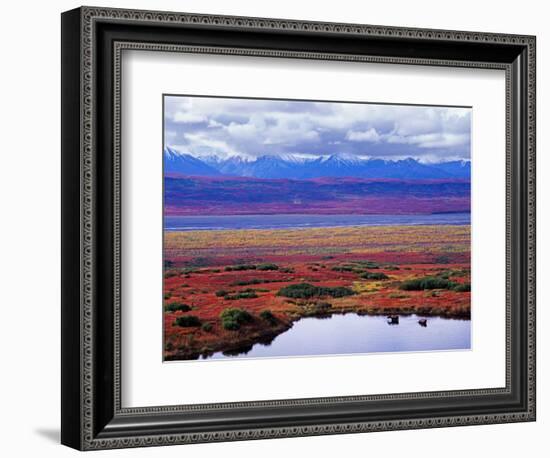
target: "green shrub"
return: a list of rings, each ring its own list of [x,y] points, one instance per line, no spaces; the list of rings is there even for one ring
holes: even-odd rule
[[[244,264],[242,265],[228,266],[223,270],[228,271],[238,271],[253,270],[257,269],[255,265],[248,265]]]
[[[177,311],[186,312],[191,310],[191,307],[189,305],[179,302],[173,302],[165,306],[165,310],[169,312],[175,312]]]
[[[231,286],[245,286],[263,284],[270,283],[283,282],[286,280],[278,279],[265,279],[251,278],[253,279],[243,280],[239,280],[232,283],[231,282]]]
[[[452,289],[458,284],[443,278],[437,277],[423,277],[423,278],[408,280],[402,283],[399,287],[399,289],[409,291],[415,291],[437,289]]]
[[[361,275],[361,278],[371,280],[384,280],[389,278],[387,275],[382,272],[371,272],[367,271]]]
[[[228,295],[228,292],[224,290],[219,290],[215,292],[215,295],[218,297],[224,297]]]
[[[174,325],[182,327],[197,327],[201,325],[201,321],[200,320],[197,316],[191,315],[186,315],[184,316],[179,317],[174,321]]]
[[[279,266],[275,264],[271,263],[264,263],[256,266],[256,269],[262,271],[270,271],[279,270]]]
[[[313,285],[305,283],[296,284],[287,286],[280,289],[278,293],[279,296],[283,296],[291,298],[310,298],[319,295],[319,288]]]
[[[188,275],[192,273],[196,273],[200,272],[197,270],[199,269],[188,267],[181,270],[181,271],[183,275]]]
[[[262,310],[259,315],[261,319],[262,319],[269,322],[271,324],[272,324],[276,323],[277,319],[276,318],[270,310]]]
[[[231,295],[227,295],[223,297],[227,300],[252,299],[258,297],[255,290],[251,289],[247,289],[236,293]]]
[[[335,298],[349,296],[355,294],[352,290],[346,287],[322,287],[316,286],[306,283],[301,283],[299,284],[290,285],[280,289],[277,295],[292,298],[299,298],[304,299],[322,296],[330,296]]]
[[[247,311],[242,309],[236,308],[226,308],[221,312],[220,317],[222,320],[227,319],[233,319],[241,323],[249,322],[252,321],[252,315]]]
[[[358,264],[362,267],[370,269],[377,269],[380,267],[379,263],[373,261],[365,260],[361,260],[359,261],[354,261],[354,263]]]
[[[355,294],[354,291],[349,288],[340,286],[341,287],[321,287],[319,288],[321,293],[320,296],[324,296],[327,295],[332,297],[335,298],[343,297],[353,295]]]
[[[213,328],[212,324],[207,322],[202,324],[201,329],[206,332],[211,332]]]
[[[227,319],[227,320],[222,321],[222,327],[227,330],[230,330],[235,331],[240,329],[241,325],[236,321]]]
[[[251,279],[249,280],[242,280],[236,281],[231,284],[231,286],[243,286],[254,285],[259,284],[266,283],[266,281],[259,279]]]
[[[450,269],[445,270],[441,271],[437,274],[440,277],[448,279],[450,277],[463,277],[469,274],[469,270],[464,269],[454,270]]]
[[[456,292],[469,292],[471,291],[471,287],[470,283],[462,283],[464,284],[459,284],[454,287],[453,290]]]
[[[331,268],[332,271],[339,272],[353,272],[357,270],[357,268],[352,266],[335,266]]]
[[[240,329],[241,325],[251,322],[253,319],[252,315],[248,312],[242,309],[234,308],[227,308],[221,312],[220,316],[222,323],[222,327],[227,330],[236,330]]]

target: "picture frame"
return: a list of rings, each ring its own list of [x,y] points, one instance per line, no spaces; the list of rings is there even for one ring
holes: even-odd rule
[[[536,419],[535,336],[535,212],[536,78],[535,37],[531,36],[272,19],[84,7],[62,13],[62,409],[61,443],[75,449],[86,450],[379,431],[531,421]],[[229,56],[256,56],[327,61],[349,61],[424,66],[502,69],[506,76],[506,346],[506,386],[491,388],[359,395],[135,407],[123,407],[121,400],[121,269],[121,170],[120,139],[121,117],[121,54],[123,50],[201,53]]]

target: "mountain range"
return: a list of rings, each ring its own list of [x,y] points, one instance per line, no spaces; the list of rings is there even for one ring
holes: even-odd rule
[[[410,158],[395,161],[339,154],[310,158],[306,158],[296,155],[274,156],[266,155],[258,157],[254,160],[247,160],[239,156],[235,156],[223,159],[216,156],[205,157],[200,159],[189,154],[179,152],[167,146],[164,151],[164,172],[190,176],[215,177],[229,176],[238,177],[247,177],[267,179],[296,179],[300,180],[327,177],[344,177],[411,180],[416,179],[470,179],[471,168],[469,161],[452,161],[426,164]]]

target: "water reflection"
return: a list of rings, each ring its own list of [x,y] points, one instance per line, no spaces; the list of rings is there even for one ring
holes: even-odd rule
[[[292,328],[274,338],[229,351],[216,353],[210,358],[221,359],[277,357],[364,353],[470,349],[471,329],[471,320],[448,319],[437,317],[425,317],[414,315],[369,316],[350,313],[345,315],[324,316],[323,319],[310,317],[297,321]]]

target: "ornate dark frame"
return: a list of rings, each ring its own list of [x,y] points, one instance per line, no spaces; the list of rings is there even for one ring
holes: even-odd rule
[[[252,18],[82,7],[62,14],[62,444],[83,450],[374,431],[526,421],[535,421],[535,36],[526,36]],[[124,49],[264,56],[503,69],[506,73],[507,237],[506,255],[507,301],[507,379],[506,388],[346,397],[134,408],[121,408],[120,397],[120,58]]]

